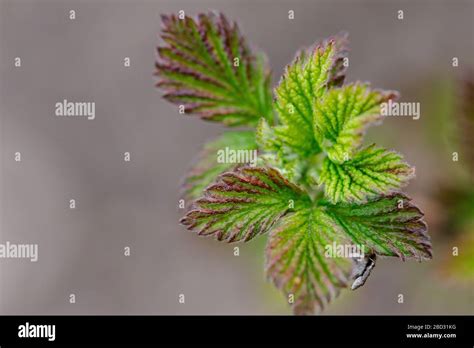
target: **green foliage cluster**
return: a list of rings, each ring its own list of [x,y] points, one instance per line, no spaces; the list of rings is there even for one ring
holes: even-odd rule
[[[363,145],[363,137],[367,127],[381,122],[380,104],[397,97],[397,92],[372,89],[368,84],[356,83],[344,84],[347,52],[347,36],[341,34],[320,42],[308,50],[303,50],[288,67],[272,94],[269,68],[264,57],[251,52],[235,23],[230,23],[223,14],[210,13],[181,19],[174,15],[162,16],[164,45],[159,47],[156,74],[159,78],[158,86],[165,91],[165,98],[184,107],[186,113],[228,126],[243,126],[250,130],[230,130],[206,145],[185,183],[185,197],[195,202],[181,221],[190,230],[228,242],[248,241],[261,234],[269,234],[266,250],[266,269],[268,276],[288,297],[295,313],[306,314],[320,311],[344,288],[362,286],[371,271],[364,270],[372,264],[376,256],[394,256],[421,260],[431,258],[431,246],[422,212],[400,190],[414,174],[414,169],[405,162],[400,154],[372,144]],[[216,162],[216,151],[225,147],[237,150],[259,150],[259,159],[257,167]],[[367,256],[363,260],[353,257],[326,257],[326,246],[335,244],[342,245],[357,245],[363,247]]]

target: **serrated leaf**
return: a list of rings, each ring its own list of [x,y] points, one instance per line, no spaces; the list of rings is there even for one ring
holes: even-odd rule
[[[344,61],[347,59],[349,50],[348,47],[348,33],[344,32],[340,32],[340,33],[323,41],[320,45],[327,45],[327,42],[332,41],[334,42],[334,46],[335,54],[333,58],[333,63],[329,74],[329,78],[327,83],[327,87],[330,88],[342,86],[344,82],[347,68],[348,66],[348,60]]]
[[[272,99],[270,85],[270,73],[261,55],[257,59],[250,51],[236,24],[230,23],[223,14],[209,13],[200,15],[195,19],[187,16],[180,20],[176,15],[162,16],[163,27],[162,37],[166,44],[158,48],[159,59],[156,64],[157,74],[161,79],[157,85],[166,91],[165,98],[174,103],[184,105],[186,113],[196,114],[209,121],[221,122],[229,126],[248,125],[256,125],[260,117],[273,120]]]
[[[346,67],[343,63],[343,59],[347,56],[347,35],[342,33],[320,43],[313,48],[298,54],[293,63],[286,67],[286,71],[275,91],[276,97],[276,108],[279,113],[280,125],[274,126],[264,119],[260,120],[257,130],[257,142],[263,151],[261,158],[270,166],[278,167],[284,176],[297,183],[302,179],[306,180],[305,175],[312,168],[309,168],[313,161],[310,157],[317,156],[320,152],[320,148],[313,134],[312,126],[313,108],[314,102],[329,88],[340,84],[344,81]]]
[[[201,196],[205,188],[215,180],[218,175],[233,168],[237,164],[233,163],[220,163],[218,160],[218,152],[227,148],[231,151],[257,151],[257,146],[255,140],[255,133],[251,131],[230,131],[223,134],[213,141],[207,143],[199,155],[197,161],[188,174],[184,183],[184,197],[188,200],[194,200]]]
[[[325,257],[325,247],[333,243],[344,244],[350,244],[350,240],[344,235],[339,233],[333,220],[321,209],[309,208],[284,217],[279,225],[271,231],[266,250],[266,266],[267,274],[277,287],[284,292],[292,305],[295,314],[311,314],[320,311],[339,294],[340,289],[349,286],[353,261],[348,258],[331,258]]]
[[[352,157],[354,152],[360,145],[366,128],[371,124],[375,124],[381,119],[380,110],[380,104],[396,97],[396,92],[390,91],[370,90],[368,85],[357,83],[330,90],[315,102],[313,123],[315,136],[319,143],[332,161],[337,163],[341,163]]]
[[[404,260],[408,258],[414,258],[419,260],[432,259],[430,238],[427,233],[427,227],[423,219],[423,214],[420,209],[411,203],[411,199],[402,194],[398,193],[387,196],[383,196],[363,204],[355,204],[343,203],[327,206],[326,211],[340,227],[342,232],[351,238],[354,244],[365,245],[367,252],[373,253],[384,256],[397,256]]]
[[[285,73],[275,91],[276,97],[276,108],[282,125],[273,128],[274,135],[282,146],[286,146],[295,152],[305,155],[309,153],[319,152],[319,147],[313,135],[312,125],[313,113],[313,107],[316,99],[321,97],[328,87],[338,84],[343,81],[345,69],[342,60],[346,53],[345,45],[346,41],[346,35],[339,35],[322,42],[310,51],[302,51],[286,69]]]
[[[195,208],[189,212],[181,219],[181,223],[191,230],[195,231],[200,235],[214,235],[218,240],[230,242],[247,241],[260,234],[266,233],[279,218],[295,207],[308,204],[309,200],[305,193],[282,177],[278,171],[270,168],[248,167],[239,167],[233,171],[222,174],[214,185],[207,188],[203,198],[195,201]]]
[[[370,145],[354,155],[354,158],[341,164],[335,163],[328,158],[324,160],[319,179],[320,184],[324,186],[324,191],[327,198],[333,203],[344,202],[362,202],[381,194],[386,194],[398,189],[407,183],[414,174],[414,169],[404,162],[400,154]]]
[[[266,251],[266,264],[267,274],[277,287],[283,290],[290,301],[293,295],[292,307],[296,314],[310,314],[322,310],[339,292],[343,288],[348,288],[351,282],[353,290],[363,284],[375,265],[376,255],[389,256],[398,256],[403,259],[412,258],[422,260],[431,258],[431,246],[422,212],[403,194],[382,197],[364,204],[332,204],[321,202],[320,206],[304,208],[281,219],[279,224],[271,232]],[[334,246],[357,246],[364,251],[365,257],[361,259],[347,255],[340,257],[326,254],[327,247]]]

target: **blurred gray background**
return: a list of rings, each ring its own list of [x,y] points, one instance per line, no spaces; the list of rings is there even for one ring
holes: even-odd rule
[[[438,213],[429,201],[430,190],[441,177],[439,156],[421,136],[425,128],[434,125],[424,106],[431,101],[420,93],[420,82],[429,87],[432,77],[455,74],[451,59],[458,56],[461,68],[474,63],[473,25],[474,1],[274,1],[267,0],[183,1],[10,1],[0,0],[1,134],[1,225],[0,242],[39,244],[39,261],[0,259],[0,314],[289,314],[285,298],[266,281],[263,271],[265,236],[240,247],[240,257],[233,256],[233,246],[193,235],[177,223],[183,211],[178,209],[179,183],[202,144],[222,132],[223,127],[178,114],[177,108],[161,99],[161,94],[154,86],[155,48],[159,42],[160,14],[182,10],[191,15],[211,9],[221,10],[237,21],[250,43],[267,54],[272,68],[275,84],[297,50],[342,30],[349,31],[351,47],[348,81],[368,80],[376,87],[399,90],[404,101],[422,101],[420,121],[393,118],[369,132],[369,138],[403,153],[417,169],[417,177],[406,189],[427,214],[428,223],[435,226]],[[436,272],[436,266],[447,254],[433,231],[435,259],[427,263],[405,262],[394,259],[382,259],[365,286],[354,292],[346,291],[327,309],[326,314],[401,314],[474,313],[474,297],[471,284],[448,281]],[[55,103],[63,100],[96,102],[96,120],[54,117]],[[14,57],[21,57],[22,68],[14,68]],[[77,200],[76,210],[68,209],[71,197]],[[124,57],[131,57],[131,68],[123,67]],[[14,154],[22,152],[22,163],[14,162]],[[131,152],[131,163],[123,162],[123,154]],[[186,304],[179,304],[177,296],[185,293]],[[404,293],[405,304],[397,304],[397,296]],[[70,9],[76,10],[76,20],[68,19]],[[288,20],[288,10],[295,10],[295,20]],[[70,293],[76,294],[76,304],[69,304]],[[131,257],[124,256],[123,248],[131,247]],[[404,10],[404,21],[397,20],[397,12]]]

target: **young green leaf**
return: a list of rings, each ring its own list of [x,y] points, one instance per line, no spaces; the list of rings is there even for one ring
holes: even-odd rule
[[[198,157],[197,163],[192,168],[185,180],[184,187],[184,197],[188,200],[193,200],[198,198],[203,192],[206,187],[213,182],[218,175],[233,168],[236,164],[221,162],[218,161],[219,157],[219,151],[234,151],[237,153],[241,151],[256,151],[257,147],[255,140],[255,134],[251,131],[230,131],[223,134],[213,141],[206,144]]]
[[[346,35],[338,35],[319,44],[311,51],[302,51],[286,69],[285,73],[275,91],[276,97],[276,108],[282,125],[273,128],[274,134],[281,146],[287,146],[293,151],[304,155],[320,151],[312,130],[313,109],[315,101],[322,96],[328,87],[342,83],[346,67],[341,62],[347,51],[345,47]]]
[[[296,182],[303,178],[308,169],[307,158],[320,152],[320,148],[314,136],[312,127],[313,109],[315,100],[323,95],[328,88],[340,85],[344,81],[346,66],[343,61],[347,54],[347,34],[340,34],[318,44],[312,49],[300,53],[295,59],[293,63],[286,67],[286,71],[275,91],[276,97],[276,106],[281,124],[273,127],[265,119],[261,119],[257,129],[257,142],[264,152],[262,159],[270,166],[278,167],[287,178]]]
[[[357,83],[331,90],[316,101],[314,108],[314,114],[313,123],[315,136],[319,143],[332,161],[338,163],[342,163],[353,156],[354,151],[360,146],[365,130],[370,124],[374,124],[381,119],[380,110],[380,104],[396,97],[396,92],[390,91],[385,92],[377,90],[370,90],[368,85]]]
[[[157,86],[166,90],[165,98],[174,103],[183,105],[186,113],[198,114],[205,120],[221,122],[229,126],[248,125],[256,125],[260,117],[273,120],[272,99],[270,85],[270,73],[261,55],[257,59],[250,51],[236,24],[228,22],[223,14],[200,14],[196,20],[187,16],[180,20],[176,15],[162,16],[163,25],[162,37],[166,45],[158,48],[159,59],[156,64],[157,71],[156,75],[162,77]]]
[[[279,289],[283,290],[293,308],[294,314],[312,314],[320,311],[337,296],[341,288],[347,287],[350,282],[350,278],[353,262],[350,258],[334,257],[325,257],[326,246],[335,243],[342,245],[351,244],[350,239],[345,235],[338,232],[338,227],[334,222],[321,208],[308,208],[289,215],[285,216],[279,225],[271,231],[266,250],[266,269],[269,277]]]
[[[240,167],[231,172],[227,172],[221,175],[216,184],[212,185],[206,189],[204,197],[195,202],[196,208],[187,213],[180,221],[190,230],[196,231],[200,235],[214,235],[218,240],[230,242],[247,241],[260,234],[266,233],[279,218],[294,208],[309,204],[309,199],[303,191],[283,178],[277,170],[269,168],[249,167]]]
[[[295,313],[304,314],[321,310],[344,288],[356,289],[364,284],[374,267],[377,255],[423,260],[431,258],[431,246],[422,212],[404,195],[394,192],[406,183],[413,174],[413,169],[396,153],[372,145],[361,149],[362,138],[367,127],[381,120],[381,104],[397,97],[396,92],[372,90],[365,84],[356,83],[341,87],[345,76],[346,36],[340,35],[324,41],[311,50],[302,52],[287,68],[275,92],[276,99],[273,106],[270,88],[270,74],[261,57],[255,57],[245,43],[235,23],[230,24],[223,15],[211,13],[193,19],[189,17],[164,16],[162,36],[166,44],[158,48],[157,75],[162,78],[157,85],[166,90],[165,98],[184,107],[186,112],[199,115],[206,120],[220,122],[229,126],[255,126],[260,119],[256,135],[251,132],[226,133],[206,146],[185,184],[186,197],[195,198],[204,189],[204,196],[194,202],[193,208],[180,221],[190,230],[228,242],[247,241],[262,233],[271,232],[266,251],[267,273],[275,284],[286,293]],[[217,160],[219,150],[256,150],[256,142],[262,151],[258,160],[267,167],[246,166],[234,168]],[[365,257],[327,255],[328,245],[361,246]],[[273,107],[278,111],[278,120],[273,119]],[[315,184],[325,188],[318,190]],[[213,178],[220,173],[215,183]]]
[[[400,154],[380,148],[378,148],[373,144],[356,153],[353,158],[341,164],[335,163],[328,158],[324,160],[319,179],[320,185],[324,185],[325,196],[333,203],[344,202],[362,202],[381,194],[386,194],[401,187],[407,183],[414,173],[414,169],[404,162]]]
[[[408,258],[414,258],[421,261],[432,258],[430,238],[427,233],[427,227],[423,219],[423,214],[420,209],[411,203],[411,199],[402,194],[399,193],[387,196],[382,196],[364,204],[354,204],[344,203],[327,205],[325,211],[339,227],[341,232],[350,237],[354,244],[366,246],[366,253],[373,253],[383,256],[397,256],[404,260]]]

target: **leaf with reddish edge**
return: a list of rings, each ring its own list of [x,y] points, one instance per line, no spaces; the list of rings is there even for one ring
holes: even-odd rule
[[[176,104],[184,106],[184,111],[188,114],[196,114],[208,121],[220,122],[228,126],[255,125],[262,116],[271,122],[273,118],[272,99],[270,85],[270,72],[263,57],[252,54],[240,32],[236,23],[230,23],[223,14],[211,12],[192,18],[186,15],[183,20],[174,15],[162,15],[162,35],[165,45],[158,47],[158,58],[156,64],[156,74],[160,79],[156,86],[165,90],[164,98]]]
[[[413,205],[408,197],[401,194],[387,195],[363,204],[332,204],[322,201],[316,206],[303,208],[282,218],[277,226],[271,231],[266,251],[266,267],[268,277],[289,297],[293,297],[290,303],[295,314],[311,314],[320,311],[337,296],[342,288],[348,288],[352,282],[351,288],[356,289],[364,283],[375,265],[375,256],[397,256],[404,260],[408,258],[414,258],[421,261],[432,258],[431,245],[423,215],[419,208]],[[362,249],[365,256],[363,260],[346,255],[341,257],[327,254],[327,248],[335,244],[339,246],[357,246]]]
[[[326,246],[335,243],[341,245],[350,244],[351,240],[345,235],[339,233],[337,224],[322,210],[317,208],[308,208],[284,217],[279,225],[271,231],[266,250],[266,271],[268,276],[276,286],[284,292],[295,314],[313,314],[321,311],[338,295],[341,289],[350,286],[353,263],[352,259],[339,257],[325,257]]]
[[[228,242],[247,241],[261,234],[268,232],[277,220],[285,214],[309,203],[309,198],[304,192],[281,176],[277,170],[271,168],[249,167],[240,167],[232,171],[221,174],[216,183],[210,186],[205,190],[204,197],[196,201],[194,209],[190,211],[181,219],[181,223],[189,229],[206,236],[213,235],[219,240]]]

